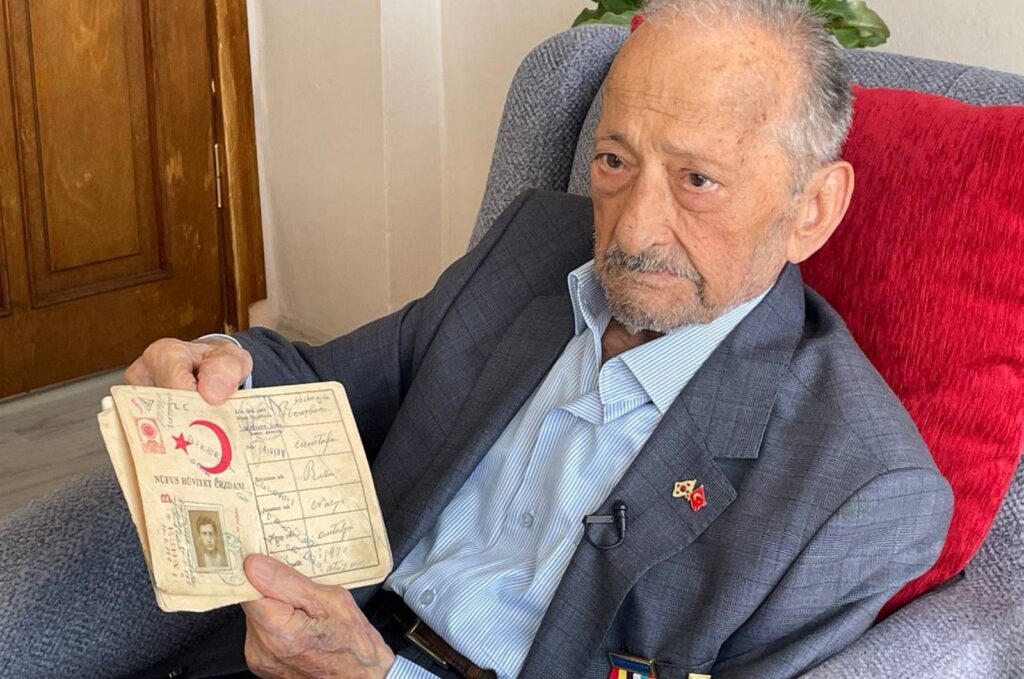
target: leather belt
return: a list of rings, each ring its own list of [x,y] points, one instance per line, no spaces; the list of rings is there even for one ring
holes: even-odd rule
[[[381,592],[378,596],[383,597],[385,606],[389,609],[393,616],[405,630],[405,638],[420,649],[443,668],[455,672],[465,679],[497,679],[497,675],[493,670],[481,668],[453,648],[416,615],[399,596],[389,592]]]

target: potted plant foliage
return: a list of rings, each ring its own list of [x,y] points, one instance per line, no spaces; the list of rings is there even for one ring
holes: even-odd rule
[[[889,37],[890,32],[886,24],[879,15],[869,8],[864,0],[807,0],[810,6],[826,19],[826,26],[843,47],[852,48],[874,47],[885,43]],[[641,11],[644,0],[589,0],[597,3],[595,8],[583,10],[574,21],[573,26],[589,23],[604,23],[628,26]]]

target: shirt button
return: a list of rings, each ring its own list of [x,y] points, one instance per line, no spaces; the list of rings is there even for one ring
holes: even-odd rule
[[[519,520],[520,525],[524,528],[530,528],[533,524],[534,520],[534,516],[532,512],[527,511],[521,514]]]
[[[425,606],[428,606],[434,602],[435,598],[435,592],[431,589],[426,589],[420,594],[419,599],[419,603]]]

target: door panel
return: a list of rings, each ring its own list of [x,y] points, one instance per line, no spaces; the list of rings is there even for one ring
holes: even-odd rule
[[[146,7],[135,0],[108,2],[89,0],[36,0],[12,3],[10,30],[18,111],[35,111],[35,115],[18,117],[23,155],[23,180],[29,227],[33,307],[38,307],[168,276],[160,248],[163,234],[156,208],[153,172],[155,148],[151,142],[150,95],[145,57],[148,39]]]
[[[9,315],[0,319],[0,396],[127,363],[154,339],[163,336],[191,337],[223,328],[223,266],[219,215],[214,191],[212,73],[207,13],[203,0],[7,0],[0,49],[0,207],[3,241],[0,304],[8,300]]]
[[[144,17],[137,3],[96,3],[91,0],[66,0],[66,6],[39,0],[28,3],[27,22],[15,32],[26,36],[30,48],[27,62],[18,65],[31,67],[38,121],[28,121],[31,129],[23,135],[37,134],[44,211],[41,227],[48,243],[49,273],[138,254],[140,247],[138,216],[148,219],[146,232],[153,232],[152,177],[145,169],[150,153],[144,51]],[[95,147],[109,150],[109,162],[97,168]],[[141,171],[145,180],[135,185],[135,175]]]

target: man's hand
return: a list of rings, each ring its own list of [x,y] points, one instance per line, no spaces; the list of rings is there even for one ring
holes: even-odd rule
[[[250,353],[225,339],[213,339],[188,342],[166,337],[155,342],[146,349],[141,357],[129,366],[125,373],[125,382],[130,385],[163,387],[198,391],[207,402],[213,405],[219,405],[229,398],[252,371],[253,363]]]
[[[319,585],[289,566],[263,555],[250,555],[245,562],[245,572],[250,582],[266,598],[242,604],[248,620],[244,655],[251,671],[262,678],[349,677],[355,679],[384,678],[394,661],[394,654],[357,606],[349,592],[342,587]]]

